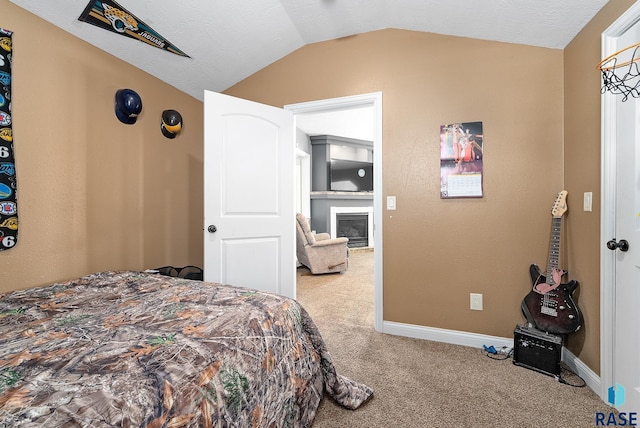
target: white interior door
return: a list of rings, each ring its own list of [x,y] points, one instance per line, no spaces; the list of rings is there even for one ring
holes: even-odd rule
[[[293,115],[289,111],[205,90],[204,115],[204,280],[236,286],[247,287],[276,293],[295,298],[295,252],[294,171],[295,161]]]
[[[640,101],[632,97],[623,102],[623,96],[606,92],[603,96],[603,194],[602,305],[601,345],[603,349],[603,398],[615,405],[622,412],[640,412],[640,312],[638,308],[640,304]],[[603,58],[640,41],[640,9],[637,5],[632,8],[603,34]],[[618,74],[621,78],[628,69],[620,68]],[[623,54],[619,62],[626,61]]]
[[[639,101],[632,97],[624,103],[618,97],[617,132],[616,221],[614,241],[609,244],[615,258],[615,284],[614,377],[615,388],[624,388],[624,402],[618,408],[623,411],[640,413],[640,312],[638,308],[640,304],[640,149],[638,151],[640,119]]]

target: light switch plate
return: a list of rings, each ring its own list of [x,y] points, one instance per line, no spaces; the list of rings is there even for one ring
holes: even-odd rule
[[[592,192],[585,192],[584,195],[584,204],[583,210],[586,212],[591,212],[592,210]]]
[[[387,196],[387,210],[396,210],[396,196]]]

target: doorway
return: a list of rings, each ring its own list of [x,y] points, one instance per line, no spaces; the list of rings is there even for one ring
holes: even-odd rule
[[[632,97],[622,102],[622,96],[605,91],[602,96],[602,173],[601,282],[601,398],[615,405],[622,412],[640,412],[640,368],[637,363],[637,356],[640,351],[640,318],[637,314],[637,307],[640,296],[637,281],[640,259],[639,213],[640,190],[637,185],[640,166],[640,154],[636,146],[640,132],[640,101]],[[602,57],[605,58],[616,53],[623,55],[625,48],[638,42],[640,38],[640,4],[636,3],[604,32],[602,38]],[[628,248],[617,245],[628,239]],[[626,59],[620,56],[621,74],[625,72],[621,65]]]
[[[286,105],[284,109],[292,112],[297,121],[301,118],[322,120],[327,116],[339,115],[343,114],[348,115],[363,110],[369,110],[372,118],[364,132],[369,132],[373,142],[374,174],[373,208],[374,252],[374,328],[381,333],[383,320],[382,281],[383,252],[382,241],[382,92],[373,93],[315,101],[297,104]],[[352,125],[362,121],[356,120],[351,121]]]

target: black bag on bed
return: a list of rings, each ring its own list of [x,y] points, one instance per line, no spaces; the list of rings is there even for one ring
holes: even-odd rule
[[[166,266],[153,269],[160,274],[165,276],[178,277],[186,279],[203,281],[203,271],[201,268],[194,266],[186,266],[181,268],[177,268],[172,266]]]
[[[187,279],[203,281],[203,271],[201,268],[194,266],[186,266],[179,269],[178,272],[178,277]]]
[[[165,266],[163,267],[159,267],[152,270],[156,271],[161,275],[174,277],[178,277],[178,270],[172,266]]]

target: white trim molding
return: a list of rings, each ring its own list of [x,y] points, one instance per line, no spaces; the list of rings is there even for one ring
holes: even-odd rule
[[[382,243],[383,229],[383,187],[382,176],[383,172],[382,151],[382,91],[364,94],[295,104],[285,105],[283,109],[291,111],[294,115],[301,114],[343,110],[356,107],[372,106],[374,115],[374,136],[373,140],[374,176],[373,222],[375,251],[374,256],[374,327],[378,332],[382,331],[383,317],[383,247]]]
[[[383,333],[394,335],[441,342],[458,345],[481,348],[484,344],[488,346],[493,345],[496,349],[504,346],[513,347],[513,338],[506,338],[467,332],[415,325],[388,321],[383,321]]]
[[[562,349],[562,361],[575,373],[583,379],[588,387],[592,390],[605,402],[607,397],[602,398],[600,395],[601,387],[601,378],[583,362],[570,351],[564,347]]]

